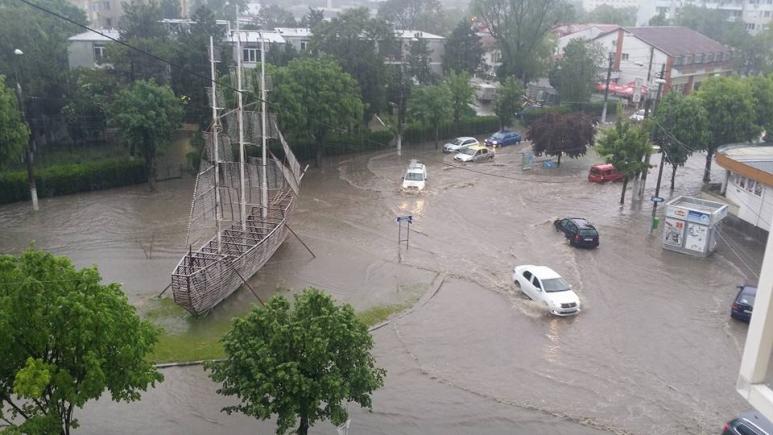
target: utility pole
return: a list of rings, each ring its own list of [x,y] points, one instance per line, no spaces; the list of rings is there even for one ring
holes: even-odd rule
[[[661,147],[661,159],[659,167],[655,193],[653,203],[652,216],[650,234],[653,233],[657,226],[656,214],[659,201],[659,194],[665,160],[666,152],[664,147]],[[663,65],[661,71],[657,80],[658,84],[658,89],[653,109],[653,113],[659,102],[662,86],[665,81],[664,79],[665,71],[665,65]]]
[[[601,118],[601,122],[602,124],[606,122],[607,109],[608,101],[609,88],[610,84],[613,61],[613,54],[611,51],[609,54],[609,59],[604,97],[604,103]]]
[[[246,235],[246,203],[245,180],[245,155],[244,132],[243,107],[242,86],[242,64],[241,35],[239,23],[239,9],[236,5],[236,29],[237,39],[236,43],[237,49],[237,98],[238,110],[237,114],[239,130],[238,129],[239,141],[239,148],[240,164],[239,168],[240,178],[240,208],[241,226],[242,230]]]
[[[23,96],[21,83],[19,78],[17,62],[13,62],[14,71],[16,82],[16,96],[19,109],[22,120],[28,127],[30,135],[27,144],[25,156],[28,179],[28,183],[30,191],[30,195],[32,203],[33,211],[38,211],[39,207],[34,172],[34,134],[32,130],[31,125],[27,120],[23,102]],[[14,56],[21,56],[25,53],[19,49],[14,49]]]

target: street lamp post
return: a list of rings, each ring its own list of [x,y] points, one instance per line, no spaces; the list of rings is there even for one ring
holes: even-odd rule
[[[21,83],[19,78],[17,62],[13,62],[14,71],[16,83],[16,96],[22,120],[28,127],[30,131],[30,137],[27,144],[25,156],[29,187],[33,210],[37,211],[39,210],[38,199],[34,174],[34,169],[33,162],[34,156],[32,144],[34,138],[30,124],[26,119],[26,113],[24,107]],[[18,48],[14,50],[14,56],[21,56],[25,53]]]
[[[663,169],[665,162],[666,151],[664,147],[661,147],[661,159],[659,167],[655,193],[653,202],[652,217],[650,232],[651,235],[657,227],[656,215],[658,204],[660,187],[662,179]],[[663,79],[664,75],[664,70],[662,70],[658,79],[654,80],[658,85],[658,89],[653,110],[654,112],[659,102],[662,86],[666,81]]]

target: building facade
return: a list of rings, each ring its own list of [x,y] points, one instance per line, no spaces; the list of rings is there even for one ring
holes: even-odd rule
[[[758,228],[767,231],[773,222],[773,144],[757,146],[745,144],[736,146],[727,146],[719,149],[716,155],[716,161],[719,166],[725,169],[725,176],[723,180],[721,191],[727,199],[738,207],[738,218]]]
[[[111,29],[100,29],[99,32],[109,36],[109,38],[92,31],[88,31],[68,38],[68,62],[71,69],[80,68],[100,68],[110,66],[105,63],[106,48],[108,44],[112,42],[110,38],[119,38],[118,31]]]
[[[108,29],[117,28],[120,19],[123,15],[122,0],[70,0],[71,3],[84,11],[89,23],[94,27]]]
[[[746,30],[753,34],[767,29],[773,19],[773,0],[648,0],[644,2],[654,6],[647,9],[650,11],[650,17],[663,14],[668,18],[674,18],[681,8],[687,5],[702,7],[723,11],[727,14],[728,20],[733,21],[741,21],[745,24]]]
[[[645,27],[621,28],[614,31],[601,34],[592,40],[601,45],[606,53],[611,53],[613,60],[612,68],[617,74],[617,82],[621,84],[639,80],[651,90],[657,90],[658,86],[654,81],[662,71],[665,82],[662,86],[661,95],[673,91],[689,94],[698,89],[702,82],[713,76],[720,75],[728,75],[733,72],[732,53],[731,49],[691,29],[675,26]],[[606,61],[602,68],[607,69]]]

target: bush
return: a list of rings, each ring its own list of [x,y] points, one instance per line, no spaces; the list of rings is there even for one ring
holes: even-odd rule
[[[388,148],[392,146],[393,134],[388,131],[370,131],[365,130],[349,135],[339,135],[329,138],[325,147],[324,155],[337,155],[356,152],[383,149]],[[315,147],[313,142],[301,140],[288,140],[294,153],[299,160],[311,160],[315,158]],[[272,151],[277,156],[282,155],[281,146],[277,143],[272,146]]]
[[[116,159],[112,159],[74,164],[54,165],[38,170],[36,174],[36,183],[38,196],[42,198],[63,195],[80,192],[106,189],[110,188],[142,183],[147,181],[147,175],[142,160]],[[26,171],[15,171],[0,174],[0,203],[8,203],[29,200],[29,192]]]
[[[487,133],[493,133],[499,129],[499,121],[497,117],[493,116],[480,116],[462,119],[460,123],[456,124],[444,124],[439,127],[439,138],[442,140],[460,136],[469,136]],[[412,125],[404,130],[404,141],[410,143],[414,143],[434,141],[434,129],[420,125]]]

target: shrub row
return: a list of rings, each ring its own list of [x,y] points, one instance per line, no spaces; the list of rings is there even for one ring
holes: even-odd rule
[[[600,116],[603,109],[603,101],[593,101],[595,102],[569,104],[556,106],[549,106],[541,108],[529,109],[519,114],[518,119],[526,126],[530,125],[535,120],[547,113],[551,113],[556,112],[560,113],[579,112],[583,112],[593,116]],[[614,102],[610,102],[608,106],[608,110],[614,110]]]
[[[491,133],[496,132],[499,128],[499,121],[497,117],[493,116],[480,116],[462,119],[459,123],[455,124],[451,123],[440,125],[438,131],[440,139],[447,139],[459,136],[472,136],[480,134]],[[408,143],[414,143],[425,142],[434,140],[434,129],[422,126],[414,125],[407,128],[404,132],[404,141]]]
[[[80,192],[98,190],[147,182],[147,176],[142,159],[131,160],[126,158],[95,161],[73,164],[53,165],[36,171],[36,184],[38,196],[42,198],[63,195]],[[29,193],[26,170],[0,173],[0,203],[9,203],[18,201],[29,200]]]

